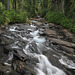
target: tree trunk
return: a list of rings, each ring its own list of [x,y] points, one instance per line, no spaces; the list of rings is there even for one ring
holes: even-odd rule
[[[7,6],[7,10],[10,10],[10,1],[8,0]]]
[[[64,13],[64,0],[61,0],[61,12]]]
[[[16,9],[16,0],[13,0],[13,8]]]
[[[22,1],[22,11],[23,9],[23,0]]]
[[[51,10],[54,11],[56,8],[56,0],[52,0],[52,6]]]

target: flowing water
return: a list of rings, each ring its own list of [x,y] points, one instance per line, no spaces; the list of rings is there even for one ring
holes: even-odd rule
[[[22,48],[22,52],[23,50],[25,54],[32,57],[37,59],[39,61],[35,64],[37,65],[34,67],[35,72],[36,70],[36,75],[72,75],[72,73],[70,73],[67,71],[67,67],[69,69],[73,69],[74,71],[75,67],[75,63],[71,60],[67,59],[69,58],[64,55],[63,55],[62,51],[61,53],[59,49],[58,51],[56,47],[52,48],[53,47],[52,44],[50,46],[48,41],[47,43],[47,39],[45,37],[41,36],[40,37],[39,31],[40,33],[40,28],[37,29],[37,25],[36,27],[34,24],[33,25],[29,26],[31,25],[26,25],[22,27],[22,30],[20,30],[20,25],[12,26],[11,26],[6,29],[9,29],[9,32],[13,33],[11,34],[16,34],[16,39],[18,36],[18,39],[17,40],[12,37],[13,36],[5,35],[5,37],[10,38],[15,40],[15,42],[9,46],[11,46],[13,48],[17,49],[21,46],[17,45],[19,44],[19,39],[20,39],[27,42],[27,44],[23,47]],[[9,58],[6,62],[9,60],[12,60],[13,56],[13,55],[10,51],[9,56]],[[33,42],[36,46],[37,47],[37,51],[36,52],[36,47],[35,49],[32,45]],[[37,23],[37,21],[31,21],[32,23],[36,23],[35,22]],[[29,48],[32,47],[32,50]],[[23,31],[27,31],[26,33]],[[43,30],[42,28],[41,30]]]

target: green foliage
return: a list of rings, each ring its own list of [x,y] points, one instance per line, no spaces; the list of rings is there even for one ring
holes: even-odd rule
[[[61,21],[61,25],[66,28],[70,28],[71,30],[72,26],[72,20],[67,18],[65,18]]]
[[[10,21],[10,19],[6,17],[5,20],[6,23],[9,23]]]
[[[58,24],[60,24],[63,19],[67,17],[64,16],[64,14],[53,11],[52,13],[51,11],[47,13],[45,17],[46,20],[48,20],[48,22],[52,22]]]
[[[47,8],[43,8],[45,9],[41,9],[40,12],[41,17],[43,17],[47,14],[48,10]]]
[[[45,19],[49,22],[56,23],[54,24],[59,24],[66,28],[70,29],[71,31],[75,33],[75,23],[72,22],[72,19],[67,18],[64,14],[53,11],[52,13],[51,11],[49,12],[45,15]]]
[[[16,11],[15,10],[11,10],[9,16],[8,16],[10,20],[11,23],[15,23],[15,21]]]
[[[4,23],[4,19],[2,15],[0,15],[0,25]]]
[[[5,9],[4,4],[3,6],[2,2],[0,2],[0,12]]]
[[[3,14],[0,14],[0,25],[6,23],[15,23],[28,22],[27,16],[27,12],[25,12],[25,11],[20,13],[19,11],[13,10],[7,11],[9,10],[6,10],[1,13]]]
[[[26,12],[22,12],[20,13],[16,13],[15,18],[15,22],[19,23],[23,22],[27,22],[27,13]]]
[[[29,13],[28,11],[28,18],[33,18],[31,17],[36,18],[38,14],[37,11],[32,9]]]
[[[75,24],[73,24],[73,28],[72,26],[71,30],[74,34],[75,32]]]

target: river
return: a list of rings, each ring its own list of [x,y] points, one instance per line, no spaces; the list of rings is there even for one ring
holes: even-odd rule
[[[8,61],[12,61],[13,58],[14,60],[14,54],[12,50],[17,50],[17,52],[20,56],[20,52],[22,55],[21,54],[22,58],[24,53],[27,57],[32,57],[29,59],[36,59],[37,61],[34,66],[34,70],[36,73],[36,75],[75,75],[75,64],[73,60],[71,59],[72,57],[69,57],[67,56],[65,51],[59,49],[61,48],[59,44],[58,46],[56,43],[56,45],[52,43],[53,42],[49,40],[50,37],[43,35],[45,36],[40,35],[44,33],[42,32],[45,31],[45,27],[47,27],[50,25],[48,24],[42,23],[42,25],[41,26],[37,26],[36,23],[40,22],[38,21],[30,20],[32,21],[29,21],[33,23],[31,25],[27,24],[23,25],[25,24],[17,24],[6,27],[6,28],[3,34],[2,35],[2,36],[11,40],[13,40],[13,41],[10,45],[9,43],[9,47],[11,47],[11,50],[9,50],[8,57],[8,58],[5,62],[6,66],[8,63],[8,65],[12,65],[13,64],[9,64]],[[73,56],[73,58],[75,58],[74,55]],[[32,60],[32,62],[34,61],[36,60]],[[30,62],[32,65],[34,64]]]

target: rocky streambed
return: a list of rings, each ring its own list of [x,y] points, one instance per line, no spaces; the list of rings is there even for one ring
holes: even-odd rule
[[[0,35],[0,75],[75,75],[75,35],[71,33],[65,29],[58,25],[56,25],[52,23],[47,23],[44,21],[40,19],[38,19],[32,20],[34,19],[30,20],[31,24],[30,25],[26,23],[24,24],[15,24],[7,26],[3,29],[2,28],[2,33]]]

